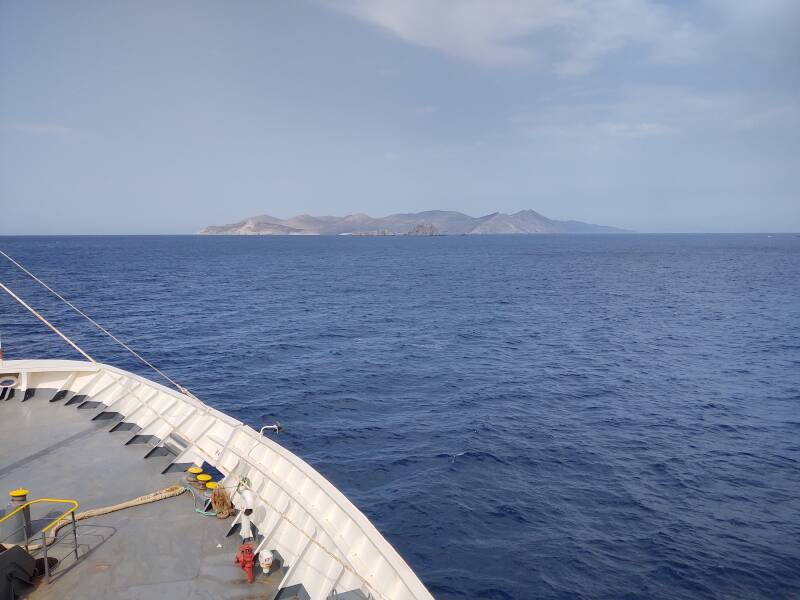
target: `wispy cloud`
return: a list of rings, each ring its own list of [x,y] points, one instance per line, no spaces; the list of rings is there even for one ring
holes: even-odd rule
[[[413,114],[420,115],[428,115],[433,114],[439,112],[440,108],[439,106],[431,105],[421,106],[417,107],[412,110]]]
[[[687,134],[691,137],[699,135],[704,137],[735,134],[743,132],[774,134],[778,131],[796,131],[800,124],[800,112],[793,95],[777,93],[725,92],[698,90],[682,86],[630,86],[617,93],[614,98],[599,102],[577,96],[561,96],[558,102],[546,99],[526,112],[514,114],[510,119],[512,127],[524,134],[539,138],[559,139],[564,141],[637,140]]]
[[[590,70],[599,58],[631,44],[647,44],[652,55],[665,60],[681,60],[696,54],[703,33],[676,11],[647,0],[471,0],[343,0],[331,4],[355,17],[382,28],[400,39],[422,46],[437,49],[460,58],[484,64],[506,66],[536,64],[547,64],[564,74],[578,74]]]
[[[607,135],[612,137],[627,138],[639,138],[654,137],[677,134],[680,131],[676,128],[662,123],[654,122],[602,122],[597,125],[597,129]]]
[[[458,0],[405,0],[401,3],[390,0],[345,0],[331,4],[358,18],[380,27],[408,42],[441,50],[453,55],[482,63],[508,65],[528,62],[532,58],[530,50],[518,41],[538,29],[543,29],[567,20],[571,9],[558,0]]]
[[[670,3],[652,0],[324,0],[329,5],[380,28],[409,43],[438,50],[459,58],[486,65],[503,66],[538,65],[564,75],[579,75],[593,70],[603,58],[629,48],[634,49],[641,59],[655,63],[695,63],[717,59],[723,61],[726,54],[770,59],[776,56],[789,57],[798,50],[796,28],[800,19],[800,4],[793,0],[771,0],[737,3],[726,0],[701,0],[691,3]]]
[[[10,122],[0,123],[0,130],[37,135],[62,136],[68,136],[74,133],[73,129],[62,125],[49,123]]]

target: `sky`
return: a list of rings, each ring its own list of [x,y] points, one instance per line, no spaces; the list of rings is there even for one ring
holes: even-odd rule
[[[473,215],[534,209],[551,218],[579,220],[649,232],[800,232],[800,3],[796,0],[367,0],[67,2],[0,1],[0,234],[109,234],[192,233],[209,224],[231,223],[259,213],[277,216],[365,213],[375,216],[432,209],[457,210]]]

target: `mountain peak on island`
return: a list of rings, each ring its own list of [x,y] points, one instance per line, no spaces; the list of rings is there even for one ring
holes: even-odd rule
[[[343,217],[325,216],[320,217],[304,214],[286,219],[280,219],[267,215],[253,216],[233,224],[208,226],[198,233],[205,235],[405,235],[410,234],[419,235],[423,232],[428,235],[531,234],[588,233],[632,233],[623,229],[580,222],[552,220],[531,209],[527,209],[511,214],[496,212],[480,217],[473,217],[457,211],[430,210],[417,213],[402,213],[376,218],[363,213],[351,214]]]

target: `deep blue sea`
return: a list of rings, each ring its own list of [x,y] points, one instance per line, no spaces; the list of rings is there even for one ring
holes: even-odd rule
[[[392,237],[0,237],[0,246],[208,402],[255,427],[278,420],[286,427],[278,440],[310,463],[350,497],[407,560],[438,599],[629,598],[800,598],[800,235],[564,236]],[[136,362],[8,264],[0,264],[0,278],[61,326],[99,360],[145,374]],[[0,331],[7,358],[77,356],[5,295],[0,300]]]

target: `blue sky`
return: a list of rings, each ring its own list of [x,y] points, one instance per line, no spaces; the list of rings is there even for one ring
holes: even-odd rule
[[[553,218],[582,220],[646,231],[800,231],[800,4],[795,0],[728,1],[576,0],[296,0],[289,2],[0,2],[0,233],[184,233],[258,214],[384,214],[439,208],[478,214],[531,208]]]

